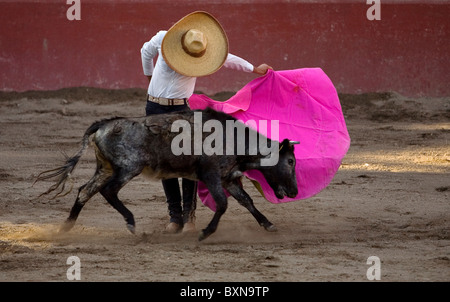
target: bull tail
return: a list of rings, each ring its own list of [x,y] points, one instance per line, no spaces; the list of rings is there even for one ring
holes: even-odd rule
[[[44,195],[47,195],[52,192],[59,188],[58,193],[51,199],[64,196],[70,193],[73,187],[73,184],[64,194],[66,183],[70,178],[71,174],[75,169],[80,159],[85,153],[88,147],[89,143],[89,137],[93,134],[97,132],[108,120],[102,120],[94,123],[86,130],[84,135],[81,141],[81,146],[77,153],[73,157],[67,158],[65,164],[57,168],[41,172],[37,177],[33,184],[33,185],[37,182],[43,180],[51,179],[56,177],[56,183],[51,186],[46,192],[40,194],[38,198]]]

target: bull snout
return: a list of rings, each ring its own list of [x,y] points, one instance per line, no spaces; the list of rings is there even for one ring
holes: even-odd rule
[[[298,194],[298,189],[296,184],[292,187],[288,188],[284,187],[280,187],[274,192],[276,196],[278,199],[282,199],[286,196],[290,198],[293,198],[297,196]]]
[[[295,198],[298,194],[298,190],[299,189],[295,188],[296,189],[286,195],[290,198]]]

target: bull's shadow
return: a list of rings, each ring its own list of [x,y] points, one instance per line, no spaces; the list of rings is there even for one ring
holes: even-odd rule
[[[136,118],[117,118],[105,119],[94,123],[86,130],[81,142],[81,149],[72,157],[68,158],[63,166],[40,173],[35,181],[56,178],[56,183],[47,190],[43,195],[59,190],[55,197],[62,195],[65,190],[65,185],[76,165],[87,149],[92,135],[95,150],[97,166],[94,176],[85,184],[79,188],[77,197],[68,217],[60,231],[67,231],[71,229],[85,203],[98,192],[123,216],[130,231],[135,234],[135,221],[133,215],[118,198],[118,191],[132,179],[142,173],[154,179],[162,179],[180,177],[203,181],[216,203],[216,212],[207,227],[200,232],[199,241],[204,239],[216,231],[220,218],[227,210],[227,198],[224,189],[251,213],[260,225],[269,231],[276,231],[275,226],[261,213],[256,209],[251,198],[243,189],[240,183],[240,179],[244,171],[255,169],[261,171],[276,196],[281,199],[285,196],[294,198],[298,193],[295,169],[294,143],[285,138],[281,143],[256,132],[231,116],[211,109],[205,109],[147,116]]]

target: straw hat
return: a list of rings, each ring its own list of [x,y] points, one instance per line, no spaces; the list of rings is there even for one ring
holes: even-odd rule
[[[217,71],[224,63],[228,54],[228,39],[220,23],[211,15],[202,11],[196,11],[184,17],[171,27],[166,34],[163,40],[161,48],[163,58],[170,67],[177,72],[183,75],[194,77],[199,77],[209,75]]]

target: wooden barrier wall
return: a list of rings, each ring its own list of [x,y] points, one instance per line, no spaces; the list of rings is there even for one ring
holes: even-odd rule
[[[265,62],[279,70],[309,67],[321,67],[329,76],[340,93],[356,93],[394,91],[407,96],[450,96],[449,56],[450,50],[449,34],[450,6],[448,1],[380,1],[380,20],[369,21],[366,12],[374,6],[364,1],[222,1],[218,0],[198,1],[105,1],[79,0],[81,20],[68,20],[67,13],[78,1],[0,1],[0,91],[53,90],[66,87],[85,86],[117,89],[136,87],[146,88],[147,81],[142,72],[140,50],[143,43],[148,40],[160,29],[167,29],[180,18],[194,10],[205,10],[214,15],[223,25],[229,38],[231,52],[244,58],[256,65]],[[236,91],[256,76],[222,69],[218,73],[198,80],[196,89],[210,94],[222,91]]]

